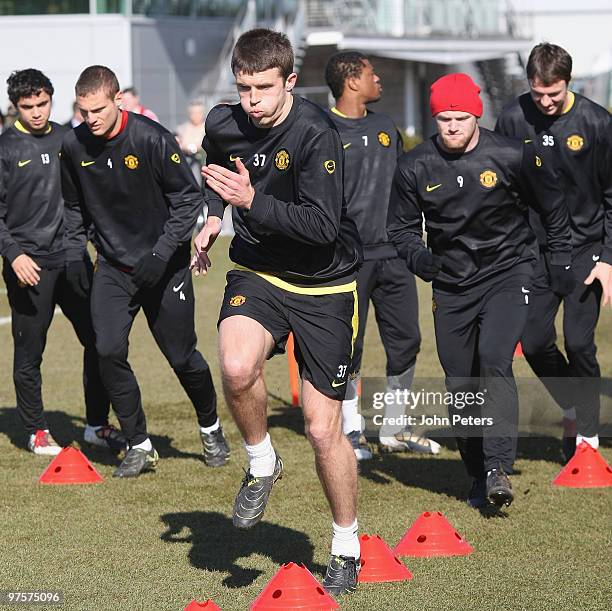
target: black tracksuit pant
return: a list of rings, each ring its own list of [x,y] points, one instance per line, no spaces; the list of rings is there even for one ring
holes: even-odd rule
[[[404,260],[397,258],[390,259],[366,260],[360,269],[357,279],[359,322],[358,332],[354,347],[351,370],[355,373],[360,372],[364,343],[364,338],[370,301],[374,306],[376,320],[387,360],[386,376],[399,375],[414,365],[420,348],[421,340],[418,321],[418,300],[414,275],[408,269]]]
[[[502,467],[507,473],[511,472],[516,453],[516,442],[518,422],[518,395],[512,369],[513,354],[526,324],[533,267],[530,263],[524,263],[462,291],[447,291],[435,286],[433,292],[433,311],[438,355],[446,376],[446,385],[449,392],[483,392],[484,405],[468,409],[449,406],[449,416],[493,418],[493,426],[474,426],[455,424],[454,429],[459,449],[469,475],[481,479],[489,469]]]
[[[599,392],[600,370],[596,355],[595,330],[599,316],[602,292],[601,284],[597,281],[588,286],[583,284],[598,259],[602,248],[601,243],[593,243],[573,250],[572,265],[577,281],[577,286],[571,294],[562,298],[551,291],[546,257],[543,253],[538,263],[530,297],[529,316],[522,339],[523,352],[534,373],[541,379],[555,400],[563,409],[576,408],[578,433],[589,437],[597,434],[599,426],[600,397]],[[563,302],[563,329],[566,357],[561,353],[556,344],[555,318]]]
[[[194,406],[200,426],[211,426],[216,420],[216,394],[208,364],[196,349],[197,339],[194,324],[194,296],[191,273],[189,269],[189,252],[183,249],[173,257],[164,276],[158,285],[150,289],[139,290],[133,282],[130,273],[120,270],[99,257],[94,276],[91,301],[93,322],[102,377],[123,432],[131,445],[139,444],[147,438],[146,420],[142,405],[140,391],[134,374],[128,362],[128,338],[135,317],[142,307],[155,341],[170,364]]]
[[[83,378],[87,423],[93,426],[108,424],[110,402],[101,380],[88,299],[75,294],[66,281],[64,268],[43,269],[39,272],[40,282],[34,287],[21,286],[10,264],[4,259],[3,276],[6,284],[12,319],[12,332],[14,344],[13,374],[16,393],[18,412],[28,434],[48,427],[44,414],[41,390],[41,365],[48,332],[56,305],[58,305],[71,323],[84,350]]]

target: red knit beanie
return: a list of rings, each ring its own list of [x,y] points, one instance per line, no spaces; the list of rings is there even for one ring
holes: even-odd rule
[[[452,73],[444,76],[435,81],[431,86],[430,99],[430,108],[432,117],[441,112],[450,110],[467,112],[477,117],[481,117],[483,110],[482,100],[479,95],[480,89],[467,74],[461,73]]]

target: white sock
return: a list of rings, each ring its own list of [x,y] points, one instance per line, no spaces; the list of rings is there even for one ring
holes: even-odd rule
[[[342,403],[342,421],[343,433],[346,435],[354,431],[362,431],[362,418],[358,411],[358,396],[351,399],[345,399]]]
[[[597,449],[599,448],[599,441],[598,434],[592,437],[588,437],[578,434],[576,438],[576,447],[583,441],[589,444],[592,448]]]
[[[270,433],[266,433],[264,440],[258,444],[252,445],[245,444],[245,447],[249,462],[249,468],[252,475],[256,477],[268,477],[273,474],[276,460],[276,455],[271,443]]]
[[[405,416],[407,406],[402,402],[393,402],[385,405],[383,425],[380,427],[379,436],[383,438],[392,437],[406,428],[404,416]],[[415,365],[400,374],[393,376],[387,376],[387,391],[392,392],[399,390],[410,390],[414,379]]]
[[[200,427],[200,430],[202,433],[209,434],[219,429],[220,425],[220,423],[219,418],[217,418],[214,424],[208,427]]]
[[[576,420],[576,412],[574,407],[571,408],[563,410],[564,414],[564,418],[568,419],[569,420]]]
[[[150,452],[153,448],[152,444],[149,438],[147,437],[144,441],[139,444],[133,445],[132,448],[135,449],[142,449],[148,452]]]
[[[332,541],[331,554],[337,556],[343,556],[356,558],[360,558],[360,545],[358,535],[358,524],[356,518],[353,523],[346,527],[339,526],[334,522],[332,522],[333,532],[333,537]]]

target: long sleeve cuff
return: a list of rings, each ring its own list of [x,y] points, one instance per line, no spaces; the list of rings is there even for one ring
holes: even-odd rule
[[[253,221],[260,224],[264,222],[270,211],[272,203],[269,197],[262,193],[256,190],[251,206],[247,214],[248,218]]]
[[[555,252],[551,252],[551,257],[550,262],[554,265],[561,265],[566,266],[571,265],[572,259],[571,251],[559,251]]]
[[[600,255],[600,261],[612,265],[612,246],[610,246],[604,245]]]
[[[218,199],[213,199],[206,201],[208,209],[207,216],[215,216],[223,219],[224,211],[224,206],[222,201]]]
[[[13,261],[19,256],[24,253],[23,251],[17,243],[13,243],[5,250],[4,255],[11,265]]]

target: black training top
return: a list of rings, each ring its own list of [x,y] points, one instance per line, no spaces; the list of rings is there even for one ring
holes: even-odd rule
[[[355,221],[364,246],[364,260],[392,258],[398,256],[395,247],[388,238],[386,226],[390,190],[398,157],[403,153],[403,144],[397,129],[391,118],[384,114],[378,114],[368,110],[363,118],[347,118],[334,109],[327,112],[340,134],[344,150],[344,188],[348,214]]]
[[[342,146],[339,135],[322,109],[302,98],[293,95],[292,107],[284,122],[265,130],[254,126],[240,105],[218,105],[211,110],[206,120],[206,135],[203,142],[209,164],[216,164],[236,172],[235,160],[238,156],[248,169],[255,196],[249,211],[233,208],[233,218],[236,234],[230,249],[230,257],[235,263],[256,271],[266,272],[292,283],[311,285],[337,284],[354,278],[362,257],[361,243],[354,222],[347,217],[343,193],[343,165]],[[210,215],[222,216],[224,203],[208,185],[204,191]]]
[[[388,222],[389,235],[413,272],[416,254],[425,247],[422,240],[422,215],[425,219],[428,245],[434,254],[441,256],[443,266],[433,285],[461,288],[467,288],[520,263],[532,260],[537,256],[536,239],[527,222],[524,194],[530,194],[529,200],[540,207],[547,224],[553,264],[570,264],[570,235],[567,211],[562,193],[555,184],[554,177],[530,146],[481,128],[479,140],[475,148],[463,154],[449,154],[438,145],[435,135],[399,159],[392,189]]]
[[[607,110],[581,95],[573,94],[573,104],[563,115],[546,116],[538,110],[529,93],[525,93],[507,106],[498,119],[496,131],[505,135],[533,142],[538,155],[555,168],[560,184],[565,194],[570,217],[573,247],[578,247],[595,242],[604,242],[601,260],[612,264],[612,124],[611,115]],[[546,243],[539,217],[535,214],[529,219],[543,247]]]
[[[93,241],[99,253],[112,264],[132,268],[140,258],[152,251],[167,262],[178,247],[190,241],[197,218],[203,207],[203,196],[173,135],[156,122],[140,115],[127,112],[127,123],[118,135],[109,140],[94,136],[85,123],[69,131],[64,139],[62,153],[62,185],[66,208],[66,236],[68,261],[75,260],[86,239],[86,229],[91,221],[93,225]]]
[[[63,202],[61,194],[59,153],[66,128],[50,121],[47,131],[41,135],[30,134],[19,121],[0,136],[0,254],[7,258],[10,263],[21,254],[28,254],[43,268],[63,266],[65,259],[63,237]]]

